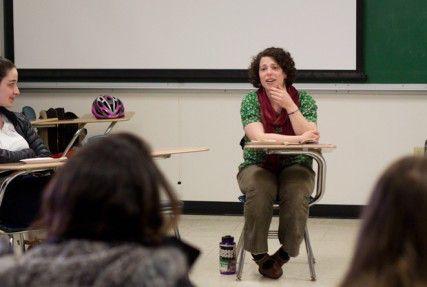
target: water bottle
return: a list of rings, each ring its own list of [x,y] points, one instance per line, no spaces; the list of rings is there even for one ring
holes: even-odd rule
[[[228,275],[237,273],[236,272],[236,244],[234,241],[234,237],[229,235],[225,235],[227,236],[223,236],[221,241],[219,244],[219,266],[220,274],[224,274]]]

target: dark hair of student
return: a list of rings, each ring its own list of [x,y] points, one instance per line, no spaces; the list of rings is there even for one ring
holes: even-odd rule
[[[296,75],[296,70],[294,61],[289,52],[286,51],[281,48],[271,47],[264,50],[259,53],[253,58],[251,63],[248,69],[248,74],[250,83],[256,88],[260,88],[261,84],[259,76],[259,68],[260,62],[262,57],[270,57],[276,61],[279,66],[280,66],[287,77],[285,81],[287,86],[292,85],[295,79]]]
[[[14,64],[9,60],[5,58],[1,57],[0,58],[0,81],[3,80],[3,79],[11,69],[16,68]]]
[[[147,245],[154,245],[159,244],[167,231],[176,224],[179,207],[178,201],[172,189],[152,158],[150,148],[139,138],[129,133],[121,133],[108,136],[81,149],[57,172],[44,192],[40,218],[33,226],[38,227],[43,227],[47,229],[47,239],[53,241],[71,239],[85,239],[112,242],[135,242]],[[169,222],[161,214],[160,192],[164,192],[174,215]]]
[[[363,213],[363,221],[353,259],[348,272],[340,286],[344,287],[353,286],[403,287],[416,286],[422,282],[427,285],[427,157],[407,157],[397,161],[388,168],[380,178],[375,187],[369,202]]]

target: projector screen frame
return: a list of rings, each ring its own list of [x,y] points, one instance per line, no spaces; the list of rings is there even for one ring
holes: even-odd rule
[[[217,82],[234,83],[243,83],[248,82],[247,69],[236,70],[232,69],[19,69],[20,76],[20,80],[26,82],[178,82],[206,82],[213,83]],[[367,78],[364,73],[363,60],[363,30],[362,22],[363,0],[356,0],[356,70],[298,70],[297,75],[296,82],[360,82],[364,82]],[[14,62],[14,44],[13,9],[13,0],[8,1],[4,1],[4,39],[5,57]]]

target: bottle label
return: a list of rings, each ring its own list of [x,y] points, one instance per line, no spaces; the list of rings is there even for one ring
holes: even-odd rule
[[[220,244],[219,253],[219,269],[221,274],[235,274],[236,272],[236,261],[235,244],[232,245]]]
[[[219,263],[219,269],[221,274],[235,274],[236,272],[236,259],[234,258],[231,259],[227,258],[220,258]]]
[[[233,248],[232,250],[220,249],[219,256],[225,258],[234,258],[235,256],[235,251]]]

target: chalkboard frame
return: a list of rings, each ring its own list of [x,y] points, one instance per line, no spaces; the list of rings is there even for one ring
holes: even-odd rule
[[[19,69],[20,77],[20,81],[31,82],[210,82],[208,83],[217,82],[242,83],[248,81],[247,70],[201,69]],[[364,72],[363,61],[363,27],[362,23],[363,15],[363,0],[356,0],[356,70],[298,70],[296,82],[364,82],[367,78]],[[4,1],[4,15],[5,57],[14,62],[13,4],[13,0],[8,1]]]

